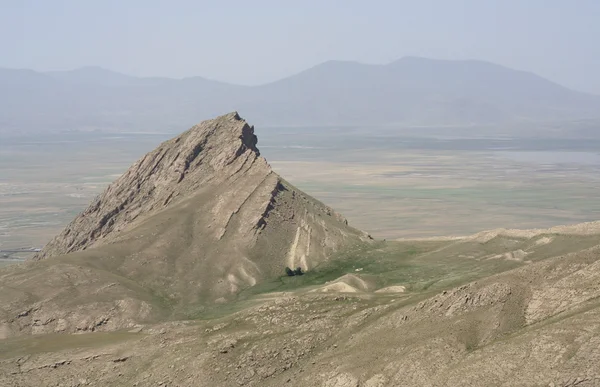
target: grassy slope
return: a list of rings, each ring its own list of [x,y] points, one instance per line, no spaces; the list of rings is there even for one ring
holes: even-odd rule
[[[337,253],[333,257],[302,276],[288,277],[283,274],[279,277],[268,279],[254,286],[242,290],[235,301],[228,304],[210,307],[204,306],[189,312],[189,317],[205,319],[220,318],[270,298],[270,294],[279,292],[300,293],[316,289],[347,274],[357,275],[368,283],[372,290],[394,285],[406,286],[407,292],[403,294],[374,294],[369,292],[368,296],[377,304],[379,299],[406,298],[408,303],[415,303],[437,292],[488,277],[538,261],[586,249],[599,244],[598,236],[560,235],[541,235],[532,239],[523,239],[498,236],[484,243],[466,240],[445,241],[441,240],[389,241],[380,241],[371,245],[356,245]],[[527,251],[526,262],[493,257],[497,255],[516,250]],[[537,245],[535,241],[547,237],[553,238],[550,243]]]

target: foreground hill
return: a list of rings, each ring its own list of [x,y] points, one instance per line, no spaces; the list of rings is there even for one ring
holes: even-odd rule
[[[0,131],[102,128],[124,130],[173,129],[190,124],[199,117],[209,118],[235,109],[253,117],[261,125],[379,125],[383,124],[428,125],[503,124],[521,122],[600,118],[600,97],[570,90],[533,74],[479,61],[448,61],[409,57],[384,65],[369,65],[351,62],[332,61],[316,66],[301,73],[269,84],[251,87],[233,85],[197,77],[178,80],[165,78],[137,78],[93,67],[63,72],[37,73],[32,71],[0,69]]]
[[[91,333],[68,335],[60,325],[53,326],[54,334],[23,335],[27,332],[40,333],[54,322],[38,314],[35,307],[10,316],[24,325],[21,336],[0,340],[0,384],[4,386],[156,386],[271,386],[332,387],[443,386],[599,386],[598,364],[600,360],[600,223],[531,232],[500,231],[479,234],[465,239],[377,242],[345,251],[301,277],[278,278],[256,285],[253,294],[190,320],[144,323],[127,330],[113,331],[112,319],[124,311],[119,305],[111,318],[80,329]],[[52,258],[33,264],[42,271],[36,279],[31,274],[33,268],[4,270],[1,280],[2,307],[24,301],[9,297],[13,286],[25,287],[36,296],[45,278],[71,277],[71,313],[77,313],[77,289],[88,290],[61,259]],[[90,265],[74,254],[70,265],[80,264],[88,278],[107,267]],[[114,286],[86,293],[87,298],[115,297]]]
[[[234,112],[198,125],[141,158],[84,211],[31,262],[0,269],[0,386],[241,386],[360,387],[415,386],[600,386],[600,222],[527,231],[499,229],[461,238],[377,241],[348,226],[343,217],[280,178],[259,154],[253,129]],[[284,266],[303,266],[305,276],[283,276]]]

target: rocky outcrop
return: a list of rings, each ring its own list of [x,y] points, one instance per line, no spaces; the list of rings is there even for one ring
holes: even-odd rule
[[[262,168],[266,174],[271,172],[256,147],[257,138],[254,134],[254,128],[250,126],[235,112],[213,120],[205,121],[193,127],[179,136],[163,143],[156,149],[141,158],[99,196],[34,258],[40,259],[86,249],[133,225],[139,220],[147,217],[192,194],[199,189],[207,185],[220,183],[256,163],[255,168]]]
[[[266,202],[253,214],[247,214],[257,230],[266,226],[266,219],[274,208],[278,194],[289,189],[303,198],[307,197],[283,181],[271,169],[256,147],[257,141],[253,127],[249,125],[234,112],[196,125],[179,136],[163,143],[156,149],[139,160],[99,196],[35,257],[36,260],[83,250],[112,241],[119,232],[128,230],[150,216],[200,192],[221,185],[230,185],[231,189],[227,197],[217,198],[211,212],[214,216],[212,222],[218,239],[222,239],[233,216],[241,211],[247,200],[261,188],[267,187]],[[345,227],[348,221],[328,207],[321,205],[319,210]],[[311,227],[309,223],[301,221],[295,232],[299,235],[310,233]],[[225,203],[237,192],[242,199],[229,208]],[[243,175],[252,175],[253,179],[242,184],[237,183]],[[291,256],[292,265],[303,261],[302,255],[295,257],[292,251]]]
[[[121,329],[169,315],[190,316],[208,304],[219,303],[235,298],[238,293],[267,279],[283,275],[286,265],[310,270],[338,251],[371,241],[369,236],[349,226],[346,220],[327,206],[294,187],[274,172],[258,150],[254,129],[234,112],[197,125],[175,138],[165,142],[139,160],[99,196],[80,214],[28,265],[0,278],[0,289],[8,289],[5,306],[0,308],[0,323],[5,323],[3,330],[9,335],[19,332],[41,332]],[[30,315],[15,319],[21,312],[32,309]]]

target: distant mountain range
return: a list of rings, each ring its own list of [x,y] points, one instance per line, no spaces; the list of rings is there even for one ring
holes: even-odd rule
[[[15,131],[81,129],[150,130],[179,128],[213,116],[236,110],[260,125],[444,125],[499,124],[528,121],[541,122],[600,118],[600,96],[574,91],[533,74],[481,61],[450,61],[407,57],[386,65],[370,65],[352,62],[329,61],[279,81],[252,87],[229,84],[198,77],[175,79],[155,77],[147,78],[134,77],[96,67],[86,67],[71,71],[39,72],[28,70],[0,69],[0,131]]]

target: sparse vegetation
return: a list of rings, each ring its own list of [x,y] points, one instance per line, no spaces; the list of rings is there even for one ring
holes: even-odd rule
[[[291,277],[292,276],[299,276],[304,275],[304,273],[301,267],[298,267],[294,270],[288,267],[286,267],[285,270],[286,275]]]

